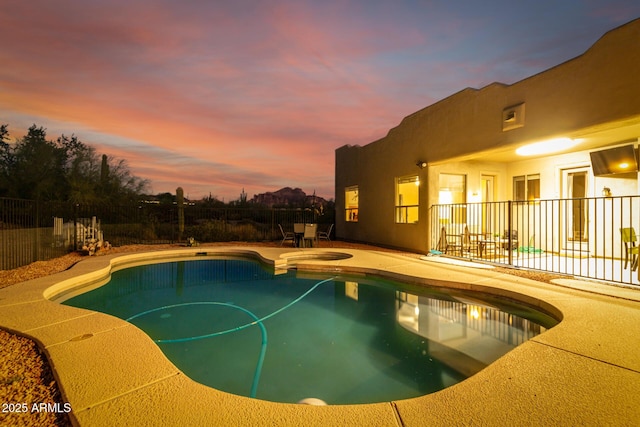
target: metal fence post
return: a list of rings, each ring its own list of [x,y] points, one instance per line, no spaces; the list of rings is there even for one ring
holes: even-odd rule
[[[275,236],[276,236],[275,225],[275,211],[272,205],[270,209],[271,213],[271,238],[268,240],[274,240]]]
[[[78,212],[79,204],[75,203],[73,209],[73,219],[74,227],[73,232],[74,240],[73,245],[74,251],[77,251],[78,249],[77,243],[78,241],[77,228],[78,230]]]
[[[512,220],[513,222],[512,213],[512,199],[507,202],[508,209],[507,216],[507,237],[506,235],[507,240],[508,262],[509,265],[513,265],[513,253],[511,245],[512,245],[512,233],[513,227]]]
[[[33,232],[35,235],[35,241],[33,246],[32,255],[32,260],[36,261],[40,260],[39,256],[40,254],[40,247],[41,243],[39,226],[40,228],[40,214],[41,216],[40,207],[40,201],[36,199],[35,204],[35,211],[33,228]]]

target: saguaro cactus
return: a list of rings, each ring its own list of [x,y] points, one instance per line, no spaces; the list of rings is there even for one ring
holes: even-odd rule
[[[184,193],[182,188],[178,187],[176,190],[176,199],[178,215],[178,241],[182,241],[184,230]]]

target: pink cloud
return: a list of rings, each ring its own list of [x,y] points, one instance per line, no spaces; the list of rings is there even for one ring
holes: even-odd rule
[[[66,134],[74,133],[108,153],[128,160],[135,174],[151,179],[155,191],[173,191],[177,185],[190,186],[192,195],[218,194],[230,200],[244,187],[250,192],[270,191],[289,184],[329,198],[333,195],[334,149],[345,144],[365,144],[383,136],[405,116],[468,86],[476,86],[514,76],[521,78],[539,63],[534,54],[547,50],[544,40],[527,51],[517,47],[496,52],[493,27],[504,21],[517,28],[517,13],[502,21],[503,8],[480,7],[470,1],[465,9],[443,5],[348,1],[328,2],[281,1],[223,2],[149,2],[23,1],[11,0],[0,12],[0,40],[10,40],[0,51],[0,92],[0,110],[17,121],[9,124],[27,128],[31,119],[43,118],[38,124]]]

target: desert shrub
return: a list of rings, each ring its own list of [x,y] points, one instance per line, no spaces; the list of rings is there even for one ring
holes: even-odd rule
[[[200,242],[248,241],[255,241],[264,240],[265,236],[264,231],[259,229],[259,225],[248,222],[231,222],[220,220],[207,220],[194,225],[185,227],[185,236],[194,238]]]
[[[200,242],[210,242],[227,241],[224,237],[225,232],[224,230],[225,226],[224,221],[218,220],[210,220],[206,221],[203,221],[194,225],[185,226],[184,236],[189,237],[193,237]]]
[[[127,224],[102,224],[101,228],[103,232],[104,239],[115,246],[134,243],[138,243],[142,241],[152,241],[158,239],[152,227],[144,224],[136,223],[129,223]]]

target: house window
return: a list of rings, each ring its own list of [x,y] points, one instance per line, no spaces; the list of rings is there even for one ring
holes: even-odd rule
[[[352,186],[345,188],[345,207],[346,221],[351,222],[358,222],[359,193],[358,186]]]
[[[529,175],[517,176],[513,178],[514,200],[517,201],[531,201],[540,199],[540,174],[535,174],[533,175]]]
[[[440,220],[443,224],[450,223],[457,223],[461,224],[466,223],[467,212],[466,203],[466,175],[456,174],[439,174],[439,204],[444,205],[454,205],[449,207],[442,207],[439,212]]]
[[[417,223],[419,214],[419,186],[420,182],[418,176],[409,176],[409,177],[396,178],[396,208],[395,219],[396,223]]]
[[[450,174],[440,174],[439,179],[439,204],[462,204],[466,203],[466,175]]]

